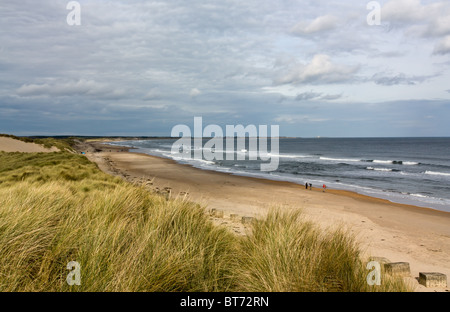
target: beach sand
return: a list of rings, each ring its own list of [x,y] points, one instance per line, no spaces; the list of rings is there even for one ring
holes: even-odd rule
[[[7,137],[0,137],[0,151],[9,152],[21,152],[25,153],[42,152],[55,152],[59,151],[59,149],[55,147],[47,148],[41,145],[33,143],[29,143]]]
[[[409,262],[411,270],[410,280],[416,287],[416,291],[449,291],[449,289],[440,289],[426,288],[417,283],[419,272],[439,272],[450,276],[450,213],[424,208],[393,203],[385,200],[362,195],[353,192],[327,189],[324,193],[321,188],[305,189],[304,185],[240,176],[194,168],[188,165],[178,164],[172,160],[136,153],[127,152],[127,148],[110,146],[97,143],[90,143],[80,147],[86,152],[89,159],[97,163],[102,171],[119,176],[132,182],[141,183],[153,191],[170,192],[171,197],[186,197],[192,201],[205,205],[207,210],[215,209],[224,212],[224,218],[210,217],[217,223],[228,227],[238,235],[245,235],[246,227],[239,221],[243,216],[262,217],[272,207],[280,207],[284,209],[301,209],[306,217],[322,227],[344,227],[355,235],[366,256],[386,257],[392,262]],[[239,217],[231,219],[232,214]]]

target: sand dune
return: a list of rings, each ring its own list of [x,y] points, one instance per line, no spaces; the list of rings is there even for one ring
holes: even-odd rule
[[[52,152],[59,151],[59,149],[55,147],[50,148],[46,148],[38,144],[32,143],[27,143],[22,141],[7,137],[0,137],[0,151],[9,152],[21,152],[25,153],[42,152]]]

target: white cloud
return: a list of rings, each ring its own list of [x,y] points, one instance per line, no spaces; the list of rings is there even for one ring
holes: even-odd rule
[[[201,93],[201,91],[199,89],[195,88],[193,88],[192,90],[191,88],[190,95],[193,99],[194,98],[200,95]]]
[[[408,34],[426,37],[438,37],[450,34],[450,2],[440,1],[427,4],[422,4],[420,0],[391,0],[382,7],[382,20],[387,22],[405,26]]]
[[[383,20],[386,19],[390,21],[401,22],[421,21],[427,18],[427,8],[421,4],[421,0],[391,0],[382,6],[381,16]],[[430,13],[428,10],[428,14]]]
[[[275,84],[287,84],[291,83],[296,84],[300,83],[305,84],[320,84],[339,83],[348,81],[352,78],[354,73],[358,70],[358,66],[352,66],[338,65],[333,63],[328,55],[322,54],[316,54],[309,64],[295,64],[289,72],[276,80]]]
[[[433,21],[428,28],[428,29],[427,33],[430,34],[438,36],[446,35],[450,34],[450,14],[447,14],[443,16],[440,16],[437,18],[433,20]]]
[[[291,32],[294,34],[300,35],[307,34],[311,34],[325,31],[333,29],[337,27],[339,21],[337,17],[332,15],[323,15],[325,16],[320,16],[315,19],[309,24],[305,24],[304,22],[300,22],[294,26]]]

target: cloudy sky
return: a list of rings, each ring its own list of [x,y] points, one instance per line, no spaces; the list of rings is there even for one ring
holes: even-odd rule
[[[192,125],[194,116],[202,116],[204,124],[233,125],[280,125],[280,135],[308,137],[320,136],[343,137],[406,136],[450,136],[450,1],[396,0],[379,1],[381,8],[381,25],[369,25],[367,17],[373,10],[367,7],[369,1],[231,0],[212,1],[182,0],[152,1],[136,0],[118,1],[80,0],[80,25],[69,25],[66,18],[73,10],[67,9],[68,0],[0,0],[0,133],[12,133],[18,135],[170,135],[172,127],[178,124]],[[376,21],[376,15],[371,15],[370,24]]]

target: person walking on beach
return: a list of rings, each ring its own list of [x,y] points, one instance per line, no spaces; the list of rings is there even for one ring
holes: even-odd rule
[[[305,185],[305,189],[308,189],[308,183],[306,181]]]
[[[312,184],[310,182],[309,185],[310,190],[312,190]]]
[[[327,185],[323,184],[323,192],[325,192],[326,186]]]

